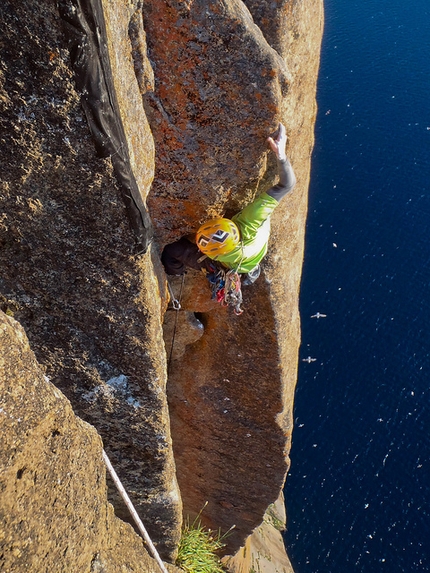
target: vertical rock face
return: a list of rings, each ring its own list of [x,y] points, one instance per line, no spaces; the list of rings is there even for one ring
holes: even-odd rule
[[[24,325],[35,353],[53,383],[63,391],[79,415],[98,429],[107,450],[164,558],[174,559],[183,512],[193,516],[209,501],[202,518],[209,527],[225,529],[237,525],[229,537],[227,551],[233,554],[261,522],[267,506],[277,499],[287,471],[299,340],[298,293],[303,252],[306,200],[315,113],[315,90],[322,25],[322,0],[279,0],[269,3],[258,0],[130,0],[61,0],[62,16],[97,11],[99,20],[87,32],[102,52],[109,86],[99,109],[113,109],[122,128],[121,153],[110,150],[111,158],[98,158],[80,101],[89,94],[77,92],[71,61],[76,57],[75,46],[70,59],[61,15],[51,2],[28,0],[17,3],[5,0],[0,7],[4,33],[1,48],[0,87],[2,160],[0,202],[0,305]],[[186,275],[176,329],[174,311],[165,313],[166,358],[162,327],[166,301],[165,277],[157,255],[165,244],[195,230],[205,218],[226,213],[230,215],[276,181],[275,165],[265,141],[281,121],[285,123],[290,140],[288,152],[299,182],[292,195],[283,200],[273,216],[271,247],[258,283],[243,290],[245,314],[237,318],[211,301],[205,278],[195,271]],[[147,201],[156,238],[145,254],[131,256],[136,228],[130,224],[129,208],[133,201],[144,208]],[[127,182],[135,182],[129,196],[119,180],[118,156],[127,156]],[[171,279],[172,288],[179,297],[181,279]],[[107,79],[97,73],[95,79],[102,84]],[[125,516],[120,504],[116,503],[117,514]],[[103,113],[95,126],[104,126]]]
[[[112,506],[107,504],[105,474],[100,437],[93,428],[75,416],[67,399],[50,383],[35,359],[23,330],[15,321],[0,312],[0,420],[2,437],[0,451],[0,570],[5,572],[20,571],[48,571],[52,573],[68,571],[108,572],[127,571],[159,571],[158,566],[146,553],[142,541],[130,527],[114,516]]]
[[[208,526],[225,530],[236,526],[227,539],[227,551],[234,552],[243,544],[247,535],[260,524],[266,507],[276,499],[285,480],[292,427],[292,410],[299,340],[298,294],[303,250],[309,168],[315,112],[315,89],[322,25],[321,2],[232,2],[144,2],[144,21],[147,32],[149,56],[154,63],[155,92],[158,99],[147,97],[157,152],[155,179],[149,202],[156,226],[169,223],[157,232],[160,241],[195,228],[208,215],[231,213],[273,183],[273,158],[268,154],[265,139],[282,118],[290,138],[289,153],[298,181],[295,191],[274,211],[271,247],[260,278],[253,286],[243,288],[245,314],[237,317],[202,300],[202,276],[192,271],[186,275],[182,301],[183,313],[197,313],[203,325],[202,337],[175,351],[174,342],[168,388],[175,462],[185,511],[194,515],[208,502],[202,516]],[[166,345],[172,346],[172,316],[166,316]],[[180,279],[171,280],[177,297],[180,290]]]
[[[165,389],[166,379],[164,346],[161,325],[163,287],[157,276],[158,260],[151,248],[137,259],[131,255],[134,240],[110,159],[98,159],[76,91],[60,15],[52,2],[29,2],[3,2],[0,8],[5,34],[1,47],[1,133],[3,156],[1,168],[0,217],[0,296],[2,308],[13,314],[26,328],[33,348],[53,383],[64,392],[79,415],[96,426],[104,441],[105,446],[139,511],[147,516],[148,527],[164,557],[173,559],[180,533],[181,503],[176,481]],[[153,177],[153,144],[134,71],[128,34],[130,13],[122,13],[122,43],[116,47],[122,55],[121,83],[128,86],[128,102],[134,102],[132,119],[126,119],[131,109],[125,108],[124,128],[130,141],[130,155],[142,198],[146,197]],[[121,105],[125,101],[118,86],[118,98]],[[117,512],[126,516],[118,503]]]

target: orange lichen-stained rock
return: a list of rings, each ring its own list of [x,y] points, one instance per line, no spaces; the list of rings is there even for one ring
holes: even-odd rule
[[[143,4],[143,19],[147,37],[149,58],[154,64],[155,91],[144,96],[156,145],[156,176],[149,200],[151,212],[160,239],[165,242],[193,231],[209,214],[214,215],[230,208],[235,209],[256,190],[264,171],[267,134],[277,127],[277,120],[280,116],[283,98],[288,92],[290,77],[286,63],[268,43],[241,0],[196,0],[189,2],[145,0]]]

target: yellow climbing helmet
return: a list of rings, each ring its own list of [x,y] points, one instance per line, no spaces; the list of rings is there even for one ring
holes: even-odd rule
[[[208,221],[202,225],[197,232],[196,240],[199,250],[210,257],[214,257],[218,255],[226,254],[233,250],[240,242],[240,235],[239,230],[235,223],[231,220],[226,218],[216,218]]]

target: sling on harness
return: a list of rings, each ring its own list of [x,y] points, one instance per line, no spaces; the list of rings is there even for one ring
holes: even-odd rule
[[[240,275],[234,270],[227,270],[219,265],[216,264],[212,261],[210,265],[210,270],[206,270],[204,271],[211,287],[212,293],[212,299],[215,300],[224,306],[232,307],[236,315],[240,315],[244,312],[240,307],[242,303],[242,296]]]

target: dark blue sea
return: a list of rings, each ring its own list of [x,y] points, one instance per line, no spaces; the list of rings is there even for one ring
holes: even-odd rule
[[[317,96],[319,108],[316,128],[300,307],[302,319],[302,341],[296,397],[291,469],[285,490],[288,521],[285,542],[296,573],[399,573],[430,572],[430,0],[325,0],[325,31]],[[318,312],[327,317],[310,318]],[[303,362],[308,356],[317,360]]]

